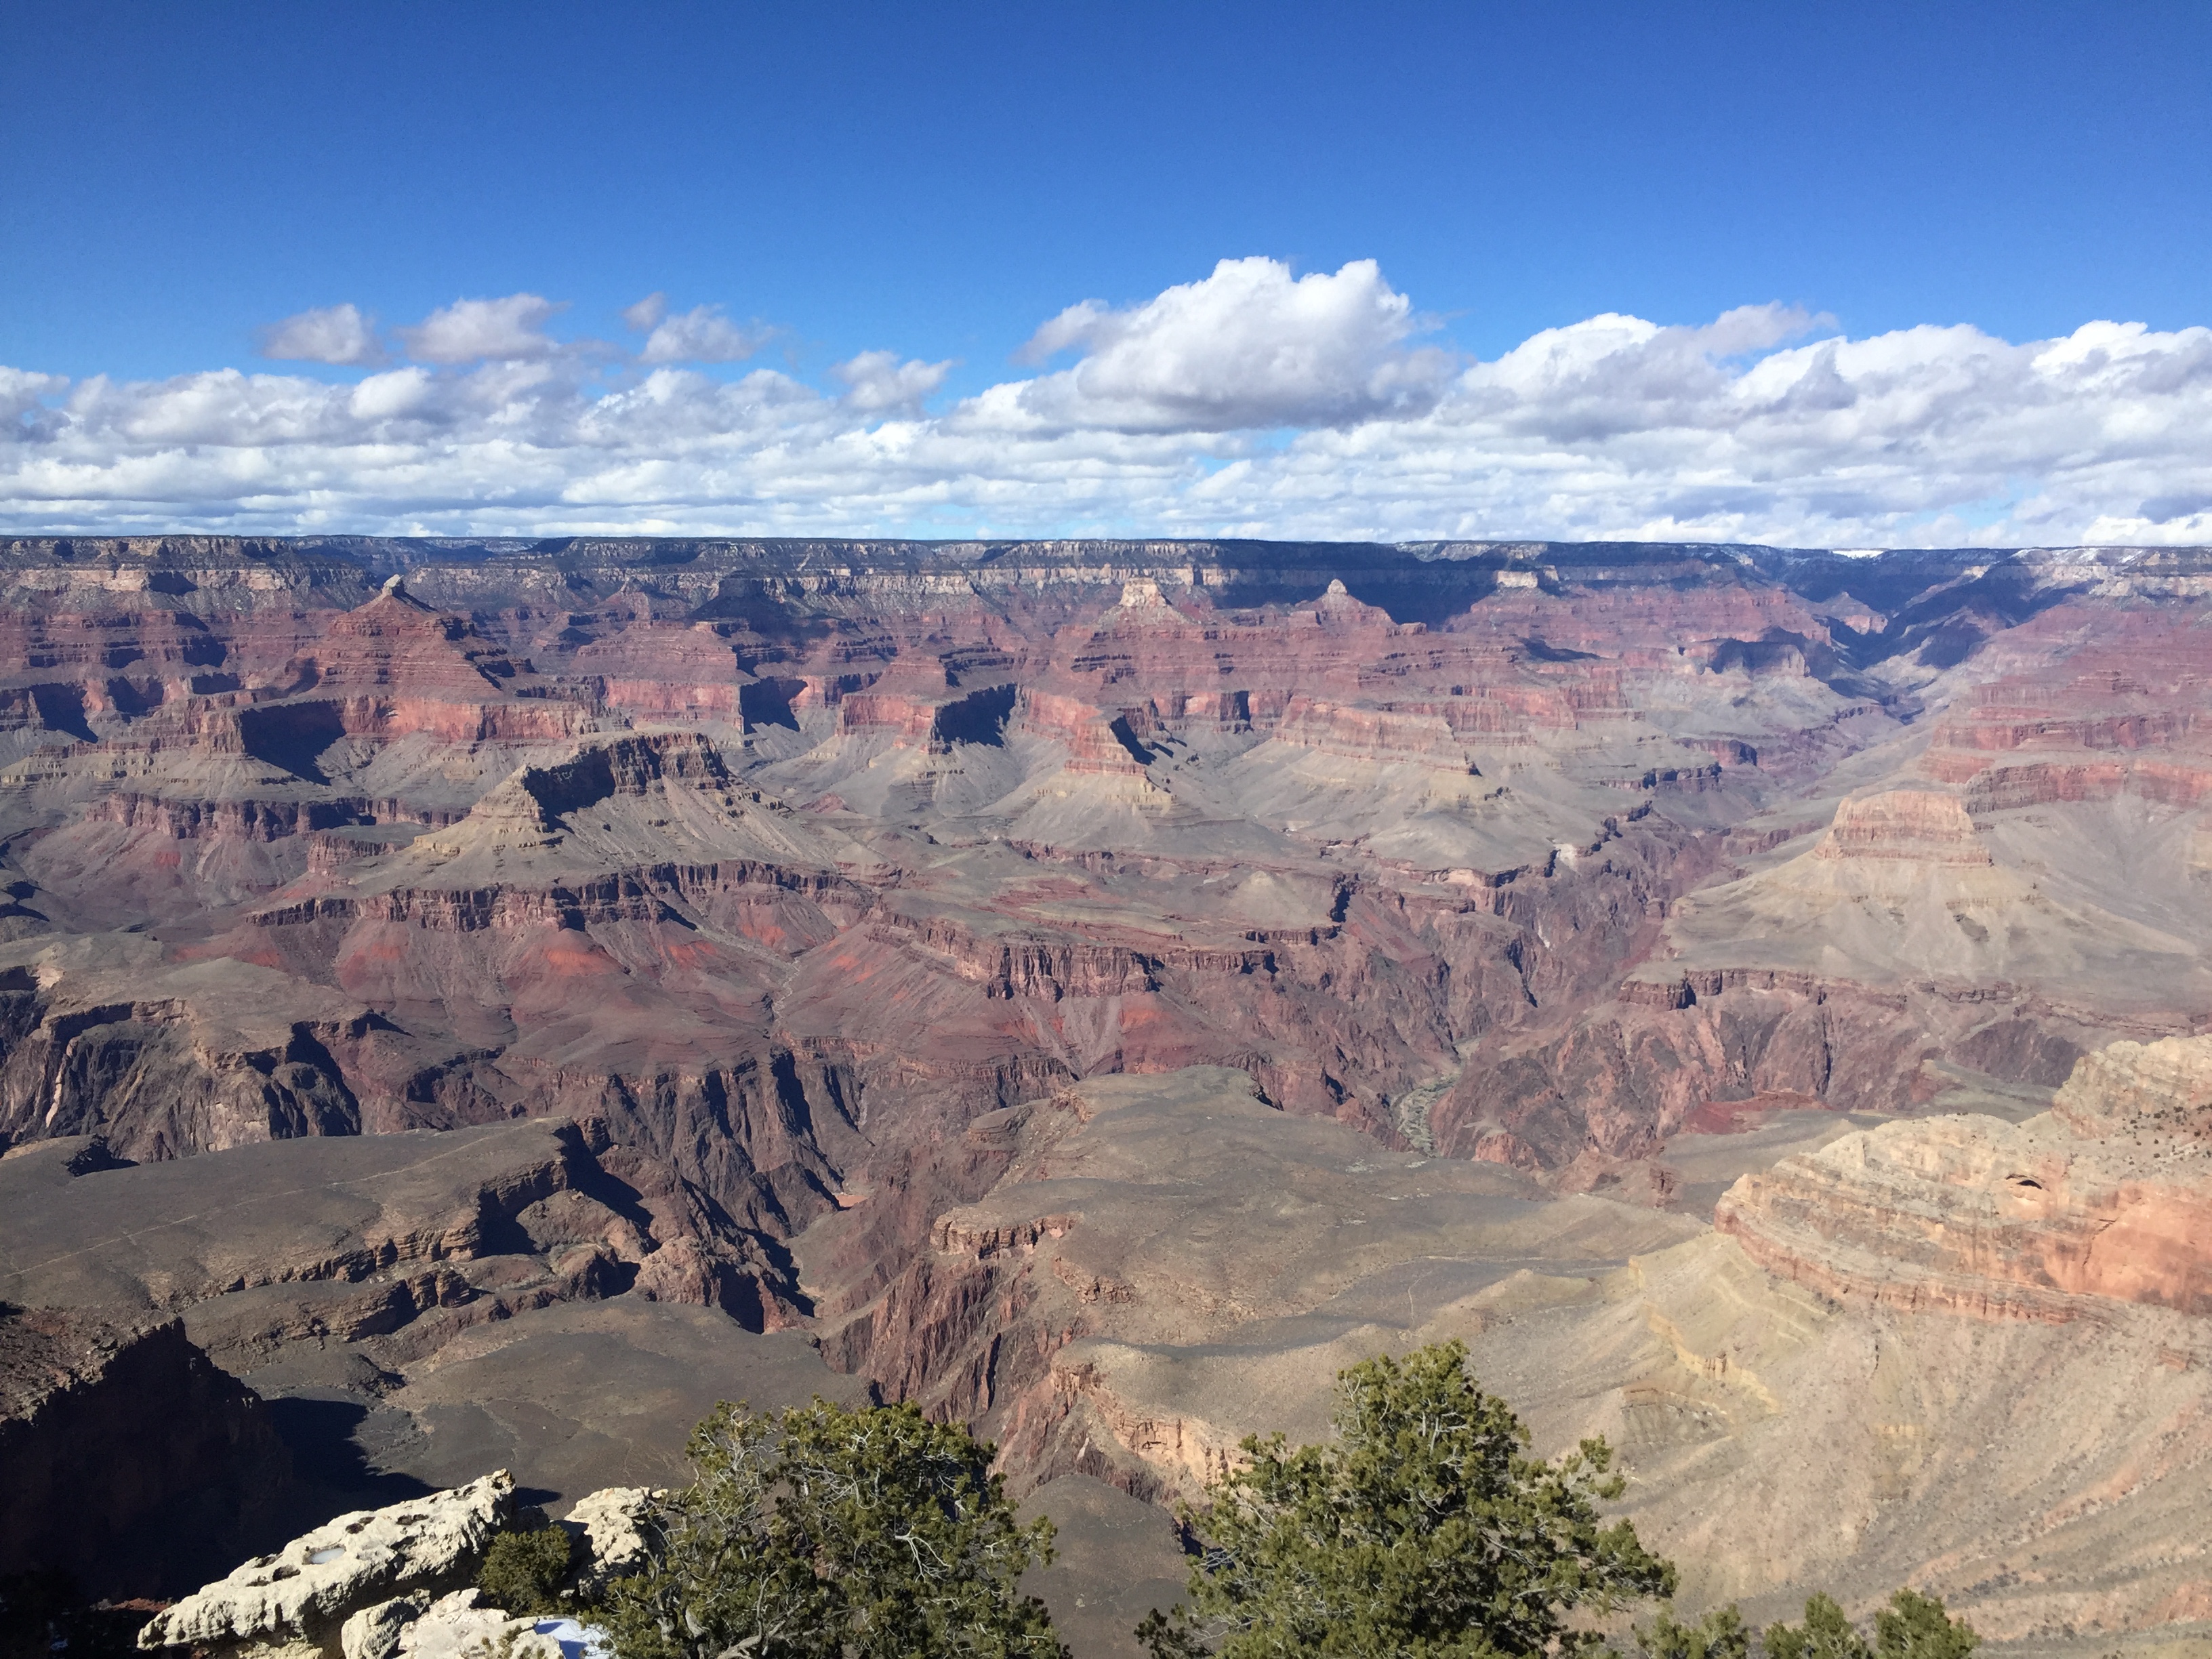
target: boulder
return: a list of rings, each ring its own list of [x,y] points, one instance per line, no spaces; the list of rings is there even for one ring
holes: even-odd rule
[[[433,1602],[426,1593],[417,1592],[382,1601],[353,1613],[342,1626],[340,1644],[343,1659],[394,1659],[407,1628],[427,1612]]]
[[[605,1628],[562,1616],[515,1617],[501,1609],[480,1604],[480,1593],[471,1588],[441,1597],[400,1632],[394,1659],[611,1659],[611,1641]]]
[[[463,1659],[463,1656],[477,1656],[478,1659],[564,1659],[560,1643],[537,1632],[538,1624],[555,1626],[573,1621],[519,1617],[480,1603],[480,1592],[467,1588],[439,1598],[416,1620],[400,1631],[396,1650],[397,1659]]]
[[[140,1647],[188,1646],[216,1650],[298,1646],[343,1650],[343,1630],[353,1613],[387,1604],[384,1620],[365,1620],[356,1638],[365,1650],[397,1616],[393,1597],[410,1591],[443,1592],[465,1583],[513,1509],[514,1478],[502,1469],[463,1486],[382,1509],[343,1515],[290,1542],[276,1554],[257,1557],[156,1616],[139,1634]]]
[[[572,1534],[580,1534],[588,1549],[587,1559],[578,1573],[576,1590],[582,1601],[595,1601],[614,1581],[641,1571],[648,1562],[645,1527],[653,1510],[667,1495],[665,1490],[642,1487],[614,1487],[594,1492],[578,1502],[562,1523]]]

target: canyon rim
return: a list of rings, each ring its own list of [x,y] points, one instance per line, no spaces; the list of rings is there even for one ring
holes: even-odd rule
[[[1824,553],[1695,544],[501,540],[166,536],[0,541],[0,1372],[12,1502],[4,1567],[67,1566],[98,1594],[171,1598],[334,1513],[507,1470],[554,1514],[598,1489],[677,1480],[684,1431],[717,1400],[913,1399],[996,1440],[1012,1489],[1064,1528],[1046,1589],[1079,1639],[1108,1652],[1182,1571],[1167,1504],[1195,1494],[1255,1430],[1318,1436],[1334,1371],[1363,1354],[1455,1335],[1550,1450],[1600,1430],[1621,1449],[1638,1528],[1685,1563],[1685,1605],[1736,1599],[1763,1618],[1824,1587],[1858,1606],[1910,1581],[2021,1651],[2132,1651],[2201,1639],[2212,1617],[2212,550],[2183,548]]]

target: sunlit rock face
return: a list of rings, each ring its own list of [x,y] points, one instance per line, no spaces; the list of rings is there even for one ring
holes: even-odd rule
[[[2201,702],[2194,556],[1896,555],[1872,560],[1669,546],[629,543],[524,544],[173,538],[9,543],[0,598],[15,671],[0,690],[15,1037],[0,1060],[0,1133],[100,1133],[128,1156],[168,1157],[266,1136],[467,1123],[518,1111],[592,1112],[747,1218],[784,1231],[827,1211],[839,1181],[935,1144],[968,1116],[1100,1072],[1218,1062],[1246,1070],[1276,1104],[1528,1169],[1642,1156],[1687,1119],[1771,1095],[1887,1109],[1921,1104],[1971,1075],[2045,1089],[2098,1040],[2184,1031],[2196,994]]]
[[[2212,1315],[2212,1037],[2113,1045],[2080,1061],[2050,1114],[2018,1124],[1973,1115],[1885,1124],[1742,1179],[1720,1203],[1716,1222],[1769,1270],[1839,1297],[2008,1317],[2061,1321],[2097,1316],[2107,1299]]]
[[[978,1197],[1002,1170],[961,1126],[1096,1076],[1212,1065],[1243,1073],[1269,1106],[1335,1120],[1393,1146],[1497,1163],[1573,1189],[1669,1191],[1664,1177],[1626,1175],[1678,1132],[1784,1104],[1893,1112],[2042,1097],[2102,1044],[2192,1034],[2205,1006],[2207,702],[2200,553],[1899,554],[1870,558],[1649,544],[910,544],[573,541],[544,544],[185,538],[24,540],[0,545],[1,1136],[98,1135],[118,1156],[153,1161],[276,1138],[452,1127],[519,1115],[582,1118],[712,1201],[761,1250],[867,1198],[869,1223],[826,1295],[889,1284],[950,1206]],[[683,1246],[646,1275],[673,1297],[728,1297],[729,1273]],[[749,1267],[768,1310],[799,1304]]]

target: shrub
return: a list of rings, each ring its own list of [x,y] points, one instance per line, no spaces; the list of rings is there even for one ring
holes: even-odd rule
[[[1187,1603],[1147,1618],[1136,1634],[1156,1659],[1210,1654],[1247,1659],[1266,1656],[1419,1655],[1432,1658],[1568,1654],[1600,1646],[1597,1635],[1568,1627],[1567,1613],[1602,1613],[1674,1589],[1674,1567],[1644,1550],[1629,1522],[1603,1525],[1595,1504],[1620,1493],[1602,1440],[1588,1440],[1555,1464],[1526,1455],[1527,1433],[1508,1407],[1466,1375],[1466,1347],[1456,1341],[1352,1366],[1338,1377],[1334,1442],[1288,1451],[1283,1436],[1245,1440],[1246,1465],[1212,1487],[1205,1506],[1183,1516],[1205,1548],[1191,1571]]]
[[[1950,1620],[1941,1600],[1902,1588],[1893,1595],[1889,1607],[1876,1613],[1875,1650],[1878,1659],[1969,1659],[1981,1639],[1964,1620]]]
[[[1709,1612],[1698,1624],[1686,1626],[1675,1621],[1669,1612],[1662,1612],[1649,1627],[1638,1627],[1635,1632],[1639,1650],[1650,1659],[1748,1659],[1755,1631],[1745,1626],[1737,1606],[1731,1604]]]
[[[1768,1627],[1762,1635],[1762,1644],[1768,1659],[1872,1659],[1871,1649],[1837,1603],[1825,1594],[1816,1594],[1805,1603],[1803,1625],[1794,1627],[1781,1622]]]
[[[1049,1522],[1021,1526],[989,1467],[994,1448],[975,1442],[961,1425],[931,1423],[911,1404],[849,1412],[819,1399],[774,1419],[726,1402],[697,1427],[688,1448],[696,1476],[657,1523],[648,1571],[611,1588],[606,1620],[620,1659],[1066,1659],[1042,1603],[1020,1594],[1017,1581],[1031,1562],[1051,1560]]]
[[[547,1528],[505,1531],[493,1540],[476,1582],[486,1603],[521,1616],[556,1610],[559,1591],[568,1577],[575,1544],[570,1534],[556,1525]]]
[[[1981,1639],[1966,1621],[1949,1619],[1942,1600],[1900,1588],[1875,1618],[1875,1640],[1870,1644],[1832,1599],[1815,1594],[1805,1605],[1803,1625],[1796,1626],[1777,1623],[1764,1632],[1761,1643],[1768,1659],[1969,1659]]]

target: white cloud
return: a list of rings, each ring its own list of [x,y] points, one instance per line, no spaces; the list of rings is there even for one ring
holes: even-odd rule
[[[52,435],[58,422],[54,412],[45,406],[43,400],[64,390],[69,383],[65,377],[27,372],[0,366],[0,441]]]
[[[269,360],[313,362],[338,366],[367,366],[382,363],[386,355],[376,335],[373,320],[349,302],[332,307],[313,308],[294,314],[267,328],[261,335],[261,355]]]
[[[769,330],[741,328],[722,315],[720,307],[701,305],[686,313],[667,314],[665,296],[656,293],[622,313],[633,328],[651,331],[640,353],[639,362],[651,365],[691,362],[720,363],[740,361],[753,355],[769,337]]]
[[[648,331],[656,326],[667,313],[668,305],[665,293],[656,290],[621,312],[621,315],[626,325],[635,331]]]
[[[542,332],[543,325],[567,307],[527,292],[492,299],[462,299],[432,313],[419,325],[396,330],[416,362],[436,364],[458,364],[486,360],[504,361],[549,357],[559,349],[556,343]]]
[[[2212,541],[2212,331],[2094,321],[2060,339],[2012,343],[1968,327],[1919,327],[1854,340],[1786,307],[1749,307],[1691,328],[1609,314],[1540,333],[1491,362],[1452,362],[1418,349],[1413,307],[1366,264],[1301,280],[1267,261],[1238,261],[1139,307],[1076,306],[1036,331],[1038,356],[1078,355],[927,414],[951,366],[865,351],[835,367],[836,395],[768,369],[727,382],[665,363],[605,391],[539,331],[555,307],[534,295],[461,303],[414,331],[415,363],[336,386],[302,376],[222,369],[143,383],[0,371],[0,531],[149,529],[963,535],[1126,532],[1416,538],[1446,536],[1658,537],[1841,546]],[[678,321],[658,299],[631,319],[646,333]]]
[[[411,414],[427,406],[434,395],[434,385],[429,374],[422,368],[412,366],[368,377],[355,387],[348,402],[348,410],[355,418],[371,422]]]
[[[833,367],[832,373],[849,387],[843,400],[847,407],[866,416],[920,415],[923,400],[938,390],[954,365],[951,360],[933,364],[915,360],[902,361],[896,353],[886,350],[866,351]]]
[[[1341,424],[1427,408],[1451,371],[1449,355],[1432,348],[1408,350],[1401,344],[1418,327],[1408,299],[1391,289],[1374,260],[1352,261],[1334,274],[1293,278],[1286,266],[1269,258],[1220,260],[1211,276],[1169,289],[1150,301],[1117,312],[1093,300],[1072,307],[1039,328],[1021,356],[1036,363],[1074,347],[1085,353],[1073,367],[1022,385],[1011,405],[1040,427],[1105,426],[1128,431],[1212,431]]]

